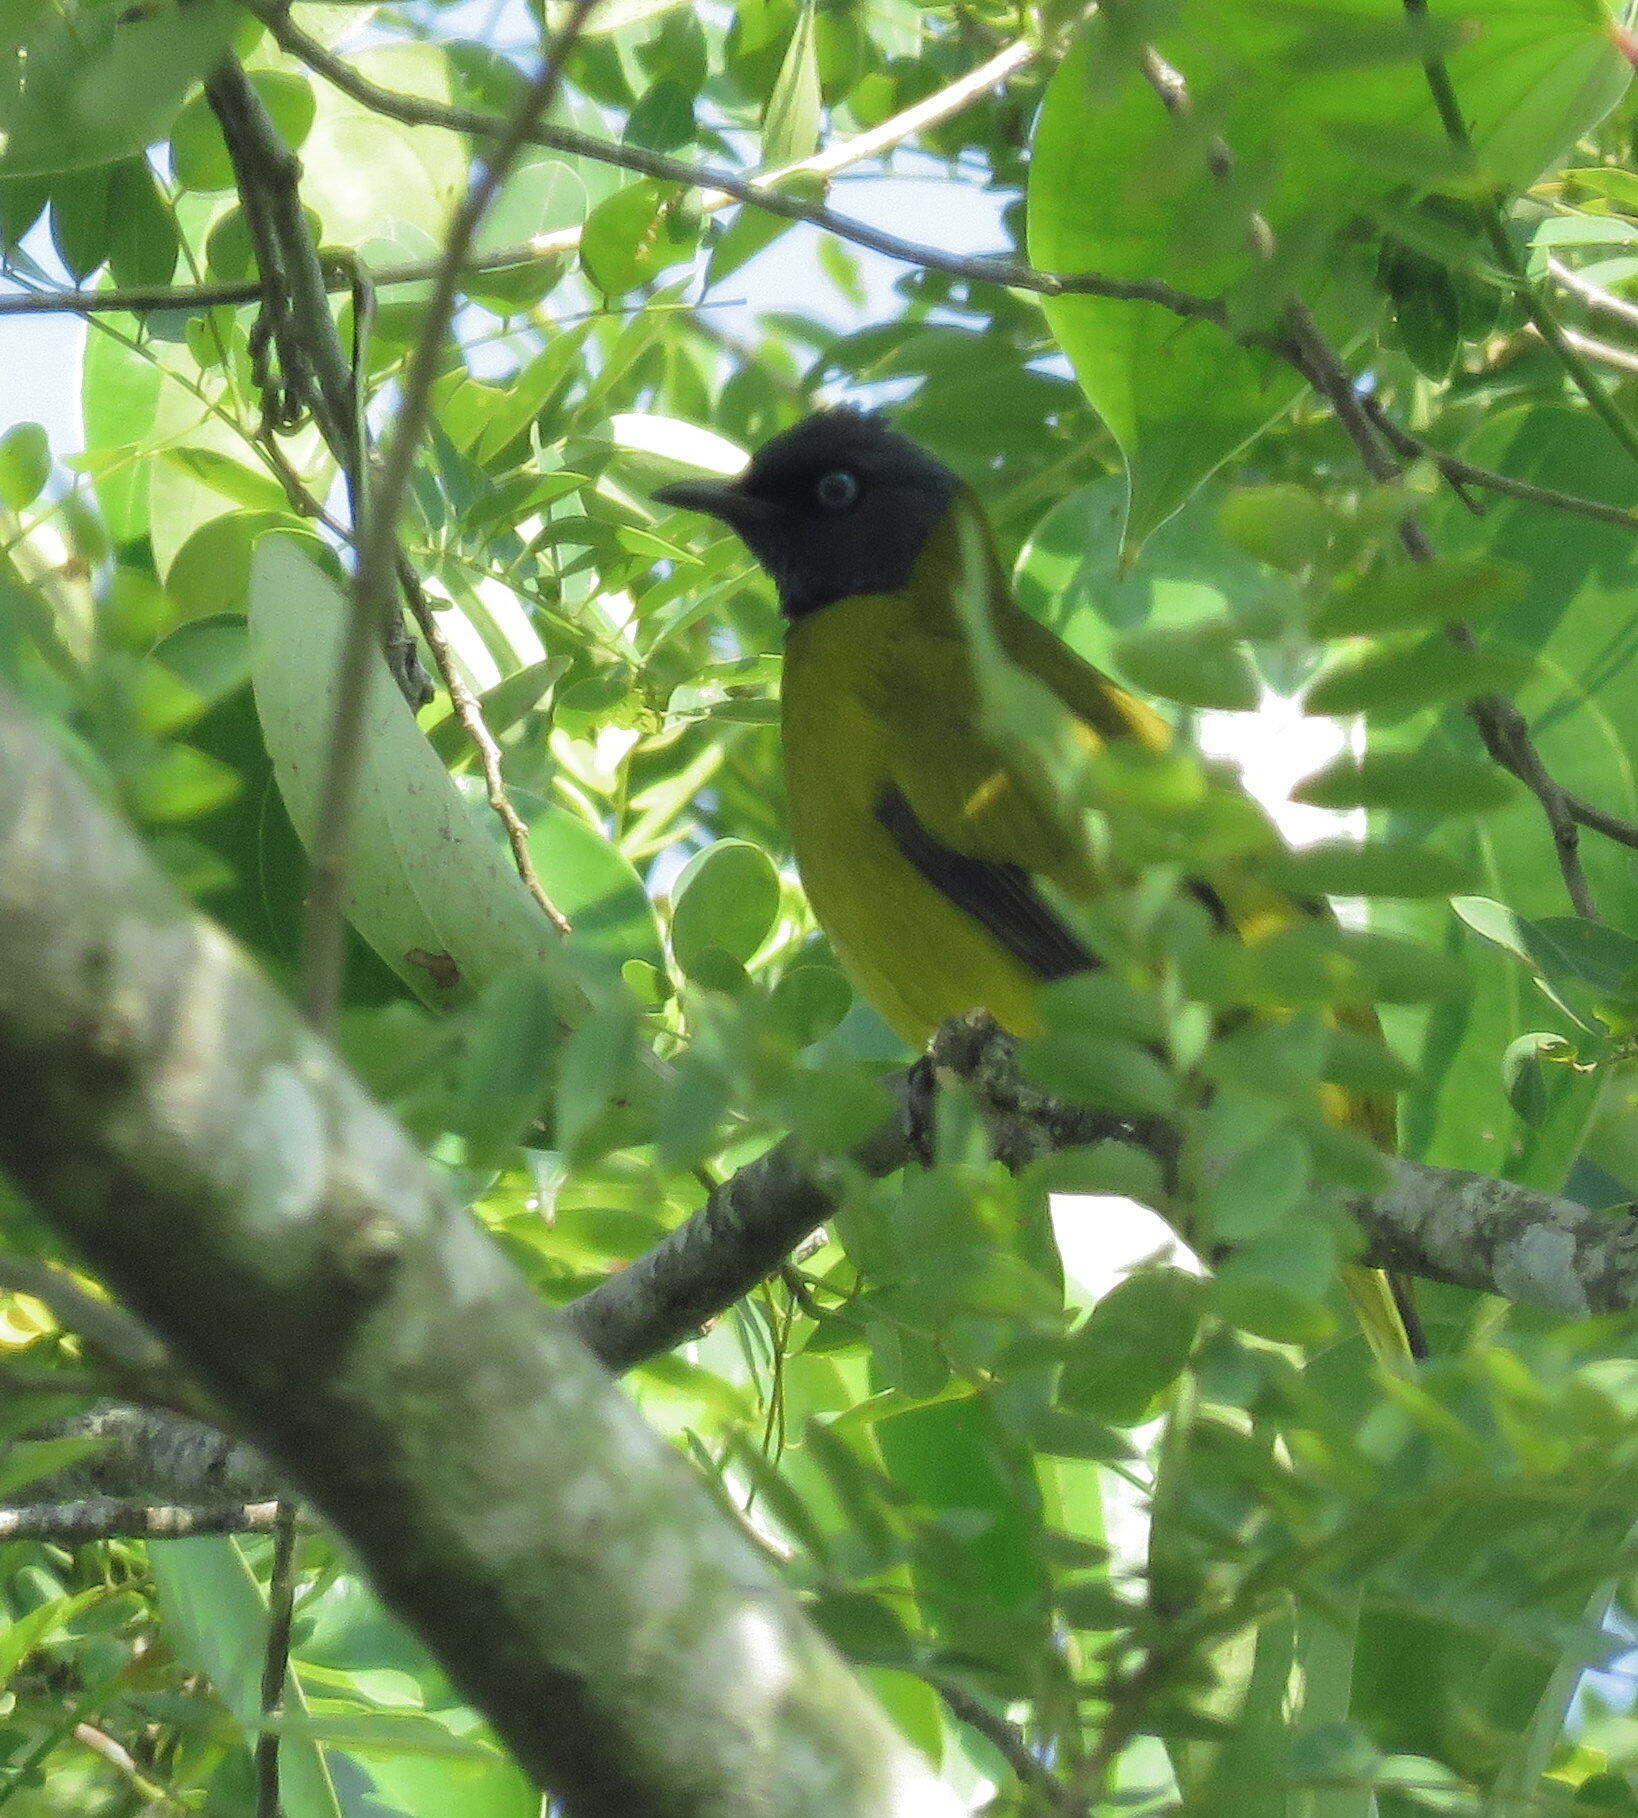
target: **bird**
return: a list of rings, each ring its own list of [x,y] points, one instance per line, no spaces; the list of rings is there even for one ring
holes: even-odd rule
[[[816,411],[764,444],[738,477],[678,481],[655,491],[658,503],[706,514],[729,526],[772,580],[786,623],[780,720],[791,838],[799,876],[816,919],[857,990],[904,1040],[920,1048],[947,1018],[982,1010],[1016,1036],[1040,1033],[1035,1000],[1041,985],[1098,967],[1099,958],[1053,900],[1092,903],[1105,879],[1072,823],[1043,799],[1041,774],[987,729],[974,643],[979,636],[1027,681],[1044,736],[1068,730],[1086,751],[1124,744],[1160,753],[1176,738],[1166,716],[1075,652],[1014,600],[981,499],[951,468],[873,411],[836,405]],[[1406,1290],[1375,1270],[1348,1264],[1342,1274],[1367,1342],[1383,1368],[1403,1373],[1423,1346]],[[1225,896],[1213,878],[1185,882],[1220,925],[1238,928],[1330,911],[1242,885]],[[1394,1145],[1393,1101],[1332,1093],[1341,1118],[1387,1150]]]

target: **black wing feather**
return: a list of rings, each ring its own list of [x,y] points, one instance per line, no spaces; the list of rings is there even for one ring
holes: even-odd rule
[[[904,858],[941,894],[980,923],[1010,953],[1044,982],[1054,980],[1097,967],[1099,960],[1052,909],[1023,867],[1012,863],[986,860],[958,852],[931,835],[897,787],[888,787],[876,802],[875,814]]]

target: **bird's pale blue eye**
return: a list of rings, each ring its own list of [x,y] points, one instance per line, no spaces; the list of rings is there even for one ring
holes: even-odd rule
[[[851,471],[841,469],[826,473],[817,482],[814,495],[819,505],[827,511],[838,512],[846,510],[857,501],[860,490],[858,479]]]

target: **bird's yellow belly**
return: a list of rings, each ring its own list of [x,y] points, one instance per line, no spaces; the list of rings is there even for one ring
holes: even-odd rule
[[[791,831],[798,868],[813,912],[858,991],[901,1036],[919,1047],[947,1017],[982,1008],[1015,1033],[1030,1034],[1038,1028],[1032,1005],[1035,979],[977,920],[942,896],[904,857],[876,816],[875,807],[890,780],[879,733],[868,716],[839,695],[809,703],[787,686],[784,719],[784,755],[789,788]]]

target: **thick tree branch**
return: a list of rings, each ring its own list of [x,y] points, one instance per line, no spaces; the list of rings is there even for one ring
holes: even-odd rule
[[[98,1440],[97,1449],[79,1462],[30,1485],[35,1494],[47,1487],[53,1500],[109,1499],[201,1505],[262,1502],[275,1496],[281,1486],[265,1458],[252,1447],[225,1435],[218,1427],[183,1414],[110,1403],[87,1414],[43,1428],[32,1437],[78,1437]]]
[[[529,1770],[575,1813],[645,1818],[724,1818],[743,1811],[859,1818],[948,1810],[937,1783],[801,1617],[752,1545],[721,1517],[679,1458],[644,1426],[561,1320],[548,1315],[393,1122],[377,1109],[247,959],[197,916],[9,693],[0,697],[0,1164],[356,1548],[386,1600],[418,1630]]]

